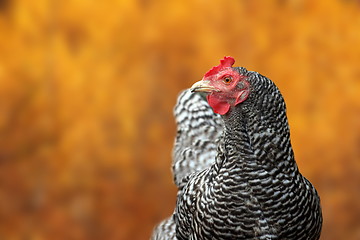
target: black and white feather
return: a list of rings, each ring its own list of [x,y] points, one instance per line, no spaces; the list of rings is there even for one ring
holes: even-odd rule
[[[219,114],[215,114],[207,102],[205,97],[198,93],[194,93],[189,90],[184,90],[179,96],[174,111],[175,118],[177,126],[177,133],[173,150],[173,174],[175,183],[179,188],[182,183],[183,178],[192,173],[209,167],[214,163],[217,150],[217,142],[223,130],[223,122]]]
[[[168,218],[164,220],[158,225],[154,228],[152,235],[151,240],[176,240],[176,226],[174,218],[174,215],[173,215]]]
[[[173,161],[172,166],[174,181],[180,191],[186,182],[190,174],[207,168],[214,164],[217,151],[217,142],[223,130],[223,122],[219,114],[215,114],[207,102],[205,96],[199,93],[194,93],[187,89],[180,94],[174,109],[174,114],[177,126],[177,133],[173,150]],[[175,234],[175,226],[174,217],[172,216],[161,222],[154,230],[152,238],[154,240],[176,239]]]

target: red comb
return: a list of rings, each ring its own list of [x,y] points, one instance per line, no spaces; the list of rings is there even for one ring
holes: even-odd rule
[[[204,76],[205,77],[207,77],[216,74],[220,71],[226,68],[231,67],[235,62],[234,58],[233,58],[229,56],[225,56],[224,58],[220,60],[220,64],[217,66],[215,66],[208,71]]]

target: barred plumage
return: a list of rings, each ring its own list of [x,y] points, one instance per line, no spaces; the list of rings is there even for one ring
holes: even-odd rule
[[[177,126],[177,133],[173,150],[173,163],[172,165],[174,180],[180,191],[183,186],[187,181],[191,173],[205,169],[209,167],[214,163],[217,150],[217,142],[223,130],[223,122],[220,115],[214,113],[203,95],[199,93],[194,93],[187,89],[180,94],[174,109],[174,114]],[[154,230],[152,237],[153,240],[159,240],[176,239],[175,234],[175,223],[172,216],[161,222]]]
[[[218,125],[224,127],[217,143],[217,153],[215,158],[208,161],[213,162],[210,166],[200,171],[196,171],[186,176],[180,185],[175,212],[169,224],[176,229],[176,236],[165,237],[164,239],[269,239],[317,240],[320,236],[322,221],[320,202],[317,192],[310,182],[300,174],[295,161],[290,139],[290,134],[287,120],[285,103],[278,89],[271,80],[255,72],[248,71],[244,68],[232,68],[249,83],[249,94],[245,100],[235,106],[230,108],[228,112],[222,116],[223,123]],[[181,144],[174,148],[181,149]],[[191,161],[198,160],[194,157]]]
[[[164,220],[157,226],[155,228],[152,235],[151,240],[176,240],[176,227],[173,215],[168,218]]]
[[[175,118],[177,126],[177,134],[173,150],[173,170],[174,180],[177,186],[179,187],[183,178],[193,172],[205,169],[213,164],[216,154],[217,141],[221,134],[222,133],[223,125],[220,115],[214,113],[207,102],[204,96],[199,93],[193,93],[189,90],[184,90],[179,96],[174,111]]]

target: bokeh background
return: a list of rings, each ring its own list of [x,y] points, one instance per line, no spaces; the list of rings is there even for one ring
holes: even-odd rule
[[[179,91],[190,86],[225,55],[231,55],[237,60],[236,65],[260,72],[273,80],[282,92],[287,104],[293,147],[300,170],[316,186],[321,197],[324,219],[322,240],[360,239],[360,2],[353,0],[288,0],[267,1],[143,0],[130,1],[120,0],[97,1],[93,0],[32,1],[0,0],[0,239],[28,239],[32,240],[55,239],[148,239],[155,224],[172,213],[175,203],[176,192],[171,173],[171,151],[175,134],[175,127],[172,111]]]

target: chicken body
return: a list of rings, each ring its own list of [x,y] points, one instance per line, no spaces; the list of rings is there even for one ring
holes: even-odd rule
[[[226,71],[232,71],[234,75],[238,74],[242,77],[237,83],[241,90],[240,94],[234,94],[233,90],[225,96],[235,96],[236,102],[232,100],[225,102],[225,97],[221,96],[215,99],[216,95],[208,96],[208,101],[215,111],[221,112],[223,130],[217,142],[216,157],[211,159],[208,167],[190,174],[182,174],[178,183],[179,189],[175,212],[173,216],[168,219],[168,223],[175,231],[171,236],[158,239],[261,239],[315,240],[319,239],[322,225],[322,216],[319,197],[314,187],[298,170],[291,145],[285,103],[279,90],[272,81],[256,72],[248,71],[244,68],[232,68],[226,67]],[[207,92],[216,90],[215,94],[219,94],[221,87],[215,88],[209,80],[204,77],[206,85],[198,88]],[[211,77],[222,70],[211,70]],[[177,169],[183,169],[174,167],[174,176]],[[196,161],[196,158],[190,160]]]

